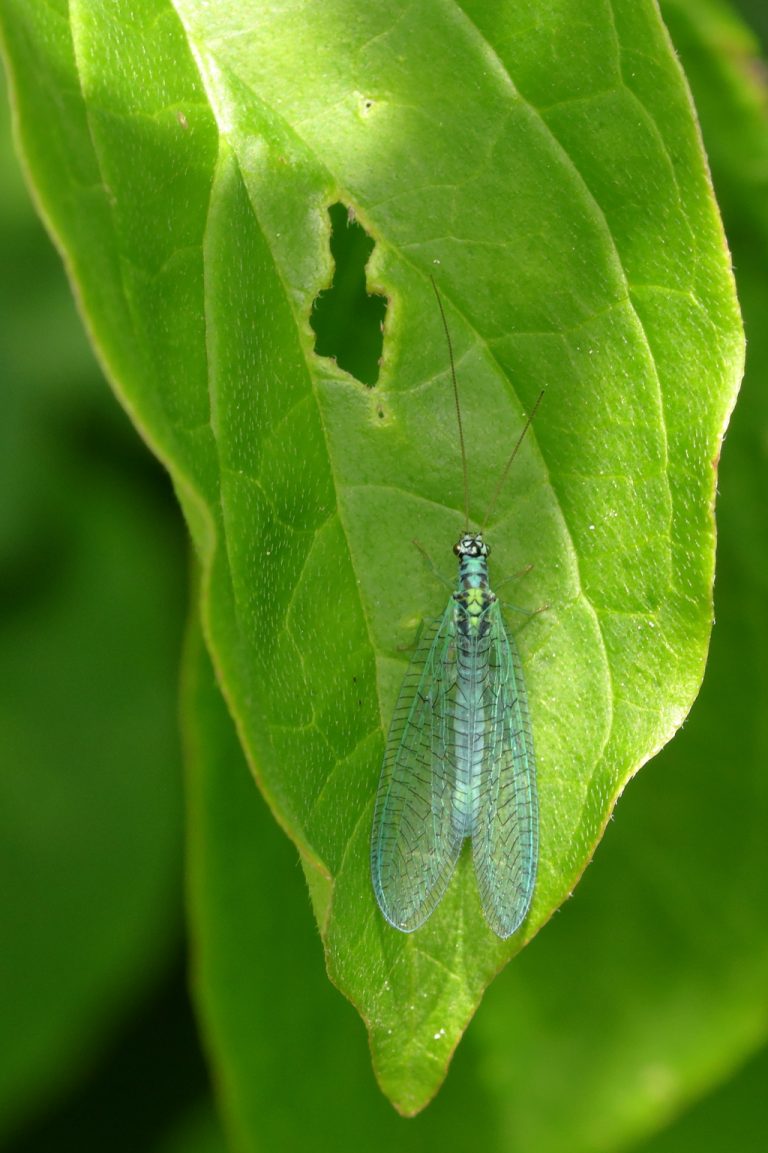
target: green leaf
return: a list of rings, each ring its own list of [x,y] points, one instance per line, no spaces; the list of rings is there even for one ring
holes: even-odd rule
[[[156,0],[38,7],[5,0],[3,26],[25,156],[47,218],[67,258],[90,331],[119,394],[173,477],[202,563],[202,620],[217,674],[261,790],[301,852],[332,978],[364,1015],[381,1084],[403,1112],[415,1112],[436,1091],[457,1041],[489,981],[574,888],[629,777],[680,725],[700,684],[711,622],[714,468],[741,370],[742,340],[729,265],[687,91],[651,0],[617,0],[598,11],[587,3],[427,5],[338,3],[294,6]],[[497,579],[534,564],[516,599],[548,610],[520,631],[540,769],[542,848],[537,893],[525,930],[508,943],[497,941],[484,924],[467,866],[426,928],[406,939],[384,924],[373,902],[367,864],[371,812],[386,728],[414,629],[445,598],[409,544],[415,534],[435,558],[446,557],[462,523],[461,475],[443,338],[427,278],[437,270],[457,354],[472,477],[471,517],[480,520],[523,417],[543,386],[548,394],[489,529]],[[314,297],[331,282],[327,207],[336,201],[351,207],[375,243],[367,283],[389,299],[381,375],[372,389],[313,354],[309,317]]]
[[[188,639],[183,690],[189,797],[189,903],[195,947],[194,983],[210,1056],[216,1066],[219,1103],[233,1150],[250,1153],[274,1147],[292,1153],[312,1148],[358,1153],[363,1132],[367,1150],[417,1153],[434,1145],[464,1153],[479,1147],[495,1149],[498,1104],[488,1083],[478,1079],[470,1057],[470,1076],[451,1074],[451,1086],[422,1117],[406,1120],[396,1114],[377,1088],[371,1073],[364,1033],[353,1010],[326,981],[321,964],[321,945],[310,919],[300,915],[307,895],[295,850],[276,825],[251,782],[230,716],[222,699],[198,628],[191,627]]]
[[[727,1083],[670,1126],[668,1130],[648,1142],[633,1148],[633,1153],[698,1153],[702,1150],[737,1148],[740,1153],[762,1153],[765,1141],[764,1093],[768,1068],[768,1051],[764,1050]]]
[[[181,801],[174,682],[183,612],[184,551],[171,517],[163,478],[149,462],[162,497],[159,506],[147,484],[147,457],[133,448],[134,434],[105,388],[80,329],[57,257],[37,222],[12,155],[7,111],[0,107],[0,268],[2,417],[0,424],[0,579],[3,588],[0,645],[0,917],[2,928],[0,986],[0,1139],[84,1075],[169,960],[179,941]]]
[[[203,1100],[195,1107],[189,1110],[180,1123],[173,1128],[167,1138],[154,1147],[153,1153],[229,1153],[229,1147],[226,1143],[217,1117],[211,1101]]]

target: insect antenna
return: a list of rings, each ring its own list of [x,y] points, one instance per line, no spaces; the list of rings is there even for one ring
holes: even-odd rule
[[[499,496],[509,474],[512,464],[534,418],[546,390],[542,389],[537,398],[531,410],[493,493],[488,509],[483,521],[483,531],[489,520],[494,510]]]
[[[464,495],[465,529],[469,531],[469,489],[467,459],[459,395],[456,374],[452,342],[443,303],[434,277],[429,275],[437,301],[447,342],[456,412],[462,464]]]

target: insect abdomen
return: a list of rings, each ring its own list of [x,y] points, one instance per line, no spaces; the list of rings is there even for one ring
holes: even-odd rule
[[[455,827],[462,837],[472,836],[476,825],[480,799],[481,774],[485,756],[487,721],[484,697],[488,676],[489,646],[487,611],[489,595],[486,589],[473,588],[457,594],[455,612],[457,653],[456,672],[457,677],[453,723],[456,773],[454,800],[454,817]]]

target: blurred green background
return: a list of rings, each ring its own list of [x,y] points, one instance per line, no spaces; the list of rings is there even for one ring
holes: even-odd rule
[[[177,713],[179,655],[188,597],[186,536],[167,476],[142,445],[108,389],[87,343],[60,261],[33,209],[11,146],[9,113],[3,92],[0,143],[0,378],[3,384],[0,429],[0,763],[0,1140],[9,1149],[148,1149],[208,1087],[187,995],[182,912],[182,778]]]
[[[32,208],[11,149],[8,110],[3,106],[0,139],[0,380],[0,571],[3,623],[0,638],[0,1147],[10,1153],[109,1150],[211,1151],[227,1149],[212,1109],[209,1078],[187,991],[189,961],[184,936],[182,849],[184,804],[177,716],[178,670],[189,593],[186,535],[166,476],[145,450],[101,377],[81,328],[60,262]],[[718,819],[766,839],[751,823],[762,810],[740,811],[737,766],[728,762],[729,732],[713,747],[697,728],[697,713],[724,699],[733,701],[733,732],[755,730],[753,748],[765,747],[761,669],[754,658],[768,604],[762,552],[751,528],[765,507],[765,484],[756,492],[753,477],[765,473],[765,376],[768,360],[764,315],[768,302],[768,202],[762,169],[744,192],[729,156],[712,146],[713,172],[733,250],[749,341],[748,379],[723,460],[718,615],[727,625],[725,645],[745,636],[741,668],[747,689],[734,682],[734,661],[715,663],[686,733],[713,771],[731,774],[730,812],[710,812],[715,854]],[[651,1140],[620,1145],[647,1153],[764,1149],[768,1049],[762,1049],[742,1069],[722,1068],[717,1088],[689,1086],[689,1107]],[[345,1020],[340,1036],[353,1035],[359,1082],[358,1118],[385,1110],[367,1066],[362,1027],[325,981],[295,854],[276,832],[274,850],[289,875],[284,918],[304,919],[305,954],[291,958],[291,997],[316,996]],[[633,782],[592,868],[561,918],[587,917],[600,891],[600,871],[623,869],[621,829],[653,808],[662,770],[656,761]],[[768,39],[766,0],[740,0],[738,7],[766,46]],[[308,1130],[306,1148],[357,1148],[366,1135],[352,1130],[335,1144]],[[311,1060],[286,1094],[298,1103],[315,1092]],[[704,129],[723,130],[704,89],[696,89]],[[740,593],[739,574],[746,567],[763,599],[752,603]],[[739,890],[723,931],[738,934]],[[766,1020],[749,1020],[744,1034],[766,1036]],[[499,1136],[498,1150],[532,1149]],[[685,62],[696,47],[675,39]],[[662,988],[667,974],[657,970],[647,980]],[[674,786],[674,749],[664,757]],[[675,4],[664,9],[676,37]],[[708,926],[701,937],[702,966],[706,965]],[[765,765],[750,765],[759,789]],[[757,148],[746,157],[750,165],[761,159]],[[429,1148],[429,1128],[417,1132]],[[712,922],[721,915],[713,895]]]

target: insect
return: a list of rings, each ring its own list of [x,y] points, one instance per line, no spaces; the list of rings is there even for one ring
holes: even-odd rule
[[[475,873],[484,914],[492,930],[502,939],[511,936],[524,920],[532,899],[538,860],[538,813],[533,742],[519,651],[506,629],[499,600],[490,587],[488,571],[490,548],[482,532],[470,530],[468,470],[452,344],[442,299],[432,278],[448,346],[464,479],[465,529],[453,550],[460,562],[456,586],[442,617],[423,633],[404,679],[390,727],[376,802],[371,841],[371,867],[374,892],[383,915],[394,928],[412,933],[429,918],[447,889],[466,838],[471,838]],[[513,449],[493,497],[488,518],[543,394],[538,398]]]

